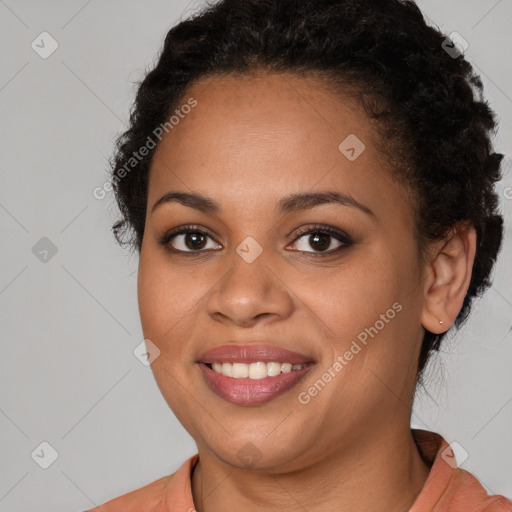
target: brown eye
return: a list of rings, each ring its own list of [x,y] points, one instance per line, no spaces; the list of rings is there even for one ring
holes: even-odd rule
[[[302,252],[323,253],[330,254],[351,246],[352,242],[348,236],[342,232],[326,227],[317,226],[301,232],[294,242],[295,249]]]
[[[206,242],[206,236],[200,233],[188,233],[184,235],[184,243],[186,247],[192,250],[201,249],[205,246]]]
[[[297,246],[297,250],[309,252],[307,248],[312,248],[316,252],[325,252],[328,250],[332,250],[336,249],[340,246],[343,245],[342,242],[335,240],[332,235],[320,233],[316,233],[314,234],[302,235],[298,240],[302,238],[306,240],[295,242]],[[338,244],[333,246],[333,242]]]
[[[310,235],[310,237],[308,242],[310,246],[316,249],[323,251],[329,248],[331,236],[329,235],[317,234]]]
[[[179,228],[174,231],[163,236],[159,243],[163,245],[173,252],[193,253],[194,252],[204,252],[203,249],[216,249],[220,247],[208,234],[192,226]]]

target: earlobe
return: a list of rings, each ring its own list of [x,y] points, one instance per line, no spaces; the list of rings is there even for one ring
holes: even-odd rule
[[[424,289],[424,302],[421,320],[423,327],[429,331],[438,334],[447,331],[453,323],[460,311],[470,283],[476,250],[476,234],[474,226],[466,224],[457,224],[448,237],[433,246],[432,257],[428,264],[428,271]]]

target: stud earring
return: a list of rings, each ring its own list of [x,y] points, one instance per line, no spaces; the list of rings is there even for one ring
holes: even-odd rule
[[[443,321],[439,321],[440,324],[443,324]]]

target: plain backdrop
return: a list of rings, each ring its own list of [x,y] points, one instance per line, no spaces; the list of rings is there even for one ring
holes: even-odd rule
[[[98,201],[92,191],[105,183],[107,167],[115,136],[125,129],[135,92],[134,84],[155,61],[169,27],[202,5],[184,0],[115,1],[83,0],[38,2],[34,0],[0,0],[0,167],[1,171],[0,208],[1,245],[0,296],[2,355],[0,359],[0,512],[67,512],[87,509],[174,472],[195,450],[195,444],[175,418],[157,388],[151,372],[132,352],[143,341],[136,301],[137,257],[118,247],[109,229],[118,217],[111,192]],[[499,189],[506,226],[505,242],[494,275],[494,284],[475,306],[470,320],[459,333],[451,332],[440,355],[429,366],[427,390],[417,393],[412,425],[436,431],[455,444],[463,468],[475,474],[489,492],[512,496],[512,266],[512,188],[511,165],[512,129],[511,0],[423,0],[418,3],[429,19],[446,33],[458,32],[468,43],[466,54],[483,79],[487,98],[499,117],[500,125],[495,148],[507,156]]]

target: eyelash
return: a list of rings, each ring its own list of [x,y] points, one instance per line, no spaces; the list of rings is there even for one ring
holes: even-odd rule
[[[300,238],[308,234],[325,234],[337,239],[342,245],[333,250],[321,252],[297,251],[298,252],[305,252],[310,257],[316,258],[317,257],[330,256],[350,247],[353,245],[351,238],[345,233],[336,229],[316,224],[300,231],[296,236],[292,243],[294,243]],[[184,225],[176,228],[162,236],[158,243],[166,248],[169,252],[186,256],[194,256],[211,251],[209,250],[186,251],[170,248],[169,243],[174,237],[183,234],[194,233],[203,235],[212,238],[208,233],[202,230],[196,225]]]

